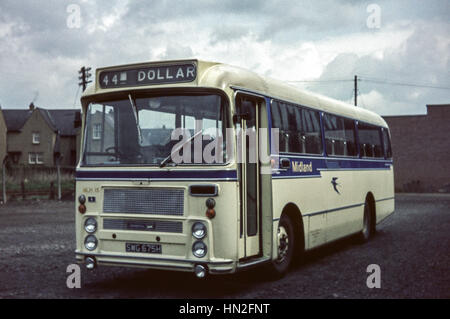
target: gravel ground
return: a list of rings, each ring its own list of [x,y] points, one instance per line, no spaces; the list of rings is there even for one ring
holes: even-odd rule
[[[277,281],[266,281],[259,269],[232,275],[211,277],[206,281],[198,281],[189,274],[175,272],[113,267],[102,267],[90,272],[82,268],[80,289],[70,289],[66,287],[66,267],[74,262],[74,202],[15,202],[0,206],[0,298],[243,298],[450,298],[450,196],[438,194],[399,194],[396,198],[396,213],[380,224],[376,235],[370,242],[363,245],[356,244],[354,238],[348,238],[308,253],[301,265],[295,266],[287,276]],[[381,288],[368,289],[366,285],[367,274],[366,269],[369,264],[378,264],[381,269]]]

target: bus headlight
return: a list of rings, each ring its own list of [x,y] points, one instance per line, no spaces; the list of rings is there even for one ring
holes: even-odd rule
[[[197,222],[193,224],[192,229],[192,235],[197,239],[202,239],[206,236],[207,230],[206,226],[202,223],[201,222]]]
[[[87,219],[86,220],[84,224],[84,228],[86,232],[90,233],[94,233],[97,229],[97,223],[95,219],[91,217]]]
[[[192,247],[192,251],[195,257],[201,258],[205,256],[207,252],[207,245],[200,241],[196,241],[193,245]]]
[[[96,237],[92,235],[90,235],[86,237],[84,244],[86,249],[90,251],[96,249],[97,245],[98,242]]]

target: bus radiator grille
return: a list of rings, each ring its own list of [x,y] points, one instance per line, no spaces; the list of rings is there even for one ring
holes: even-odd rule
[[[163,215],[183,216],[184,206],[184,191],[181,189],[154,188],[150,189],[105,189],[104,193],[103,210],[106,213],[121,213],[140,214]]]

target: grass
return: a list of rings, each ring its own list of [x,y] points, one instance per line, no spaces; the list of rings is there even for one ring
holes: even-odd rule
[[[7,169],[6,182],[6,187],[7,193],[16,192],[22,192],[22,181],[25,188],[25,193],[32,192],[39,192],[48,191],[50,194],[51,184],[53,182],[54,191],[57,192],[58,185],[57,182],[57,172],[56,168],[50,167],[15,167]],[[65,169],[61,169],[61,188],[63,193],[75,191],[75,186],[74,173],[73,169]],[[0,198],[2,193],[2,183],[0,183]]]

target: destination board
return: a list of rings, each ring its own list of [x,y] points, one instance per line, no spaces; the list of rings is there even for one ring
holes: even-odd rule
[[[105,89],[125,87],[177,83],[190,82],[196,80],[196,66],[190,63],[188,64],[183,64],[159,66],[142,67],[122,70],[105,71],[101,71],[99,75],[99,82],[100,88]]]

